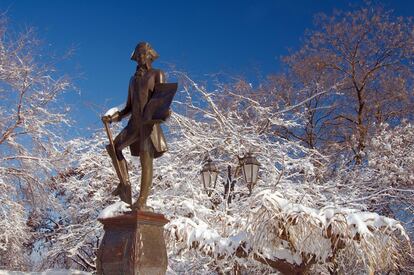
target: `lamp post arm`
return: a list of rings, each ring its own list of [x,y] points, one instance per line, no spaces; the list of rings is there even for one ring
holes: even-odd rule
[[[236,178],[238,173],[239,173],[240,169],[241,169],[241,165],[239,164],[236,168],[234,173],[233,178]]]

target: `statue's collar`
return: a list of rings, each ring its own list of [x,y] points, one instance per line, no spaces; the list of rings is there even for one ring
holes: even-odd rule
[[[138,76],[142,76],[146,73],[151,70],[151,67],[147,66],[141,66],[143,67],[137,66],[136,73],[134,74]]]

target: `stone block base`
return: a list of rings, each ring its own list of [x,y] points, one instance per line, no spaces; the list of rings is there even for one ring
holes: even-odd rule
[[[104,226],[105,233],[98,250],[97,261],[97,274],[104,275],[117,275],[121,274],[128,275],[162,275],[166,273],[168,263],[164,235],[164,225],[169,221],[161,214],[139,211],[132,211],[119,216],[99,220]]]

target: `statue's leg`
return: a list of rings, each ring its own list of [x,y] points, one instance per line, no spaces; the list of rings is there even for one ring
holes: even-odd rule
[[[148,198],[152,183],[153,173],[153,153],[150,151],[142,151],[144,152],[140,152],[140,161],[142,169],[141,179],[141,183],[139,197],[135,204],[134,204],[132,208],[134,209],[141,210],[151,210],[147,205],[147,198]]]

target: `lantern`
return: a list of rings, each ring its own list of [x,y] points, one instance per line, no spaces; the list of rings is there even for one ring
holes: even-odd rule
[[[251,193],[253,188],[257,182],[258,176],[258,172],[260,164],[254,156],[250,153],[248,153],[246,157],[242,158],[241,161],[240,165],[241,165],[244,178],[248,186],[251,195]]]
[[[210,158],[208,158],[206,163],[204,164],[200,174],[201,181],[206,192],[208,196],[211,196],[215,188],[218,174],[218,171],[214,163]]]

